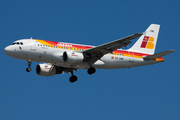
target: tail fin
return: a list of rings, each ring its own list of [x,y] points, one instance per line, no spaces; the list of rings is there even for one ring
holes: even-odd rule
[[[155,24],[151,24],[144,33],[137,41],[129,50],[129,51],[142,52],[140,53],[152,54],[150,55],[154,54],[157,40],[159,31],[160,25]]]

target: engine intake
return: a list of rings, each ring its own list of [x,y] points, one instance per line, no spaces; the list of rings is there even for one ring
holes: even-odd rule
[[[54,76],[56,73],[56,68],[54,66],[46,64],[40,64],[36,66],[36,73],[41,76]]]

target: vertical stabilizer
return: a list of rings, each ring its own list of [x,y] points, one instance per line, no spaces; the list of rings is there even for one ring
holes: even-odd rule
[[[160,25],[155,24],[151,24],[144,33],[137,41],[129,50],[130,51],[139,52],[148,54],[152,54],[150,55],[154,54],[157,40],[160,27]]]

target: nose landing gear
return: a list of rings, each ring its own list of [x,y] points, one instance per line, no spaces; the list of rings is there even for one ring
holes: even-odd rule
[[[28,61],[28,68],[26,68],[26,71],[29,72],[31,71],[31,66],[32,62],[30,60],[26,60]]]

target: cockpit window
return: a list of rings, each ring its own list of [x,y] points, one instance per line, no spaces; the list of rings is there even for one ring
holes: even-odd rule
[[[11,44],[13,45],[23,45],[23,42],[15,42],[13,43]]]

